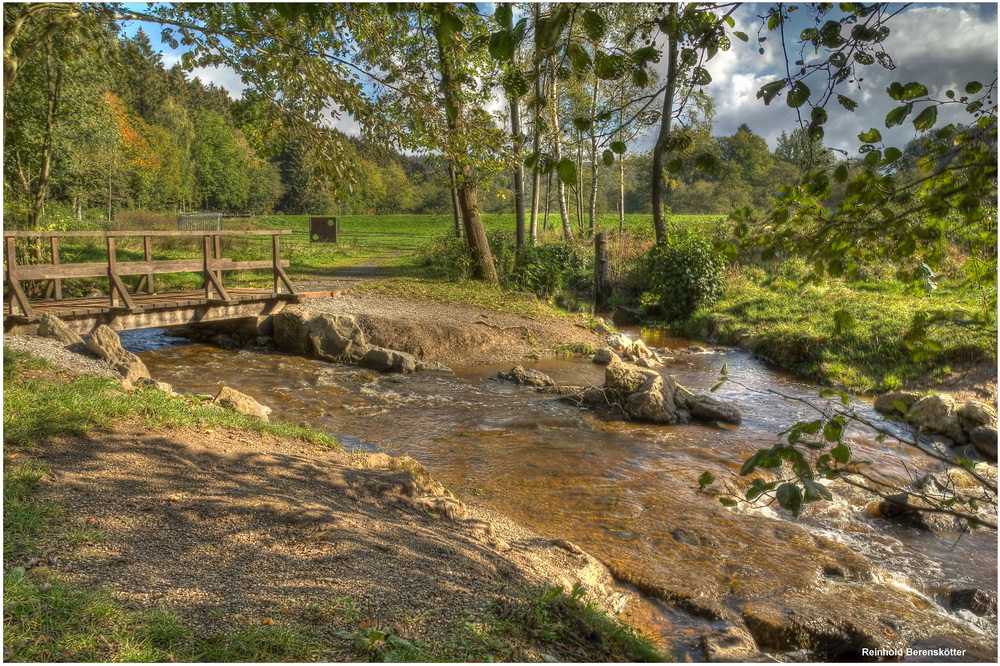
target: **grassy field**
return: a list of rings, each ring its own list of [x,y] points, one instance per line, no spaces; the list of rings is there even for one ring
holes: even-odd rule
[[[351,598],[332,599],[315,610],[315,619],[304,625],[290,619],[294,608],[276,609],[269,624],[234,624],[220,634],[205,638],[185,617],[159,606],[125,606],[106,591],[78,585],[55,566],[30,566],[25,563],[76,546],[108,538],[73,513],[73,507],[38,501],[35,491],[52,472],[32,455],[53,439],[132,419],[162,428],[196,425],[258,430],[336,447],[330,435],[289,424],[267,423],[228,411],[203,407],[189,397],[172,397],[152,388],[129,393],[110,380],[74,375],[55,369],[45,361],[4,348],[4,466],[4,640],[5,662],[170,662],[344,661],[345,656],[358,661],[522,661],[528,650],[550,655],[578,649],[577,631],[600,637],[583,655],[583,661],[660,661],[664,658],[645,635],[596,610],[581,590],[566,591],[559,588],[526,588],[514,602],[521,611],[512,616],[488,605],[456,625],[447,639],[400,638],[389,625],[375,626],[363,621]]]

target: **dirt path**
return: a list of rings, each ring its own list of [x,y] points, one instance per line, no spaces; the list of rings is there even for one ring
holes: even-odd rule
[[[161,605],[180,613],[199,636],[213,636],[227,627],[269,623],[267,618],[302,625],[321,621],[356,631],[362,621],[393,627],[400,636],[445,640],[458,621],[482,613],[488,601],[503,607],[517,604],[526,583],[571,585],[577,580],[596,592],[613,589],[607,571],[596,559],[545,539],[484,508],[471,508],[455,500],[412,459],[376,454],[348,454],[263,434],[225,429],[152,429],[134,421],[55,442],[41,449],[38,456],[52,469],[39,498],[66,507],[66,525],[99,530],[102,539],[51,551],[46,562],[62,567],[73,580],[107,589],[128,604]],[[348,640],[323,659],[345,661],[356,652]],[[517,661],[540,659],[529,651],[519,655]]]
[[[333,269],[327,276],[310,278],[297,283],[295,287],[301,291],[337,290],[347,291],[362,283],[382,278],[387,277],[386,265],[394,259],[409,254],[409,251],[401,250],[381,254],[363,259],[354,264]]]

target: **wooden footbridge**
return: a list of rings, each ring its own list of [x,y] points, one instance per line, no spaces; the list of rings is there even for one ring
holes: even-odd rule
[[[289,301],[296,302],[304,295],[297,293],[284,270],[290,263],[280,258],[280,236],[292,233],[286,230],[221,231],[4,231],[4,274],[5,280],[4,333],[35,330],[43,314],[50,313],[60,318],[78,333],[88,334],[101,323],[118,330],[180,325],[267,316],[276,313]],[[268,259],[237,261],[222,256],[223,238],[229,236],[271,236]],[[153,240],[200,238],[201,258],[153,260]],[[88,238],[104,244],[107,259],[103,262],[62,263],[59,250],[70,242],[86,242]],[[156,290],[156,274],[200,272],[204,283],[200,289],[180,292],[161,293]],[[224,287],[223,273],[238,270],[269,270],[273,289]],[[108,295],[64,299],[63,281],[76,278],[107,278]],[[119,240],[142,238],[142,259],[119,262]],[[29,282],[33,298],[29,298],[25,286]],[[253,244],[266,247],[266,238]],[[127,280],[135,281],[131,289]]]

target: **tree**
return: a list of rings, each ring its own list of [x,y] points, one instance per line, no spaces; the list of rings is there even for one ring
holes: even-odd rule
[[[195,174],[197,190],[201,201],[205,207],[218,210],[235,210],[241,208],[249,194],[249,183],[245,166],[244,155],[238,146],[238,131],[227,125],[219,114],[213,111],[206,111],[195,121]]]

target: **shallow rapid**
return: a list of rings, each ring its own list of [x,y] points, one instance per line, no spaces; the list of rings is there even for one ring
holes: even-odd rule
[[[891,611],[918,625],[927,645],[963,644],[967,660],[995,660],[996,626],[944,610],[943,600],[952,589],[977,588],[997,593],[997,533],[983,530],[950,538],[895,525],[870,515],[871,499],[844,492],[833,501],[809,506],[798,519],[778,508],[736,512],[723,508],[714,494],[698,492],[698,476],[705,470],[737,489],[739,466],[758,448],[774,445],[777,435],[798,420],[817,417],[800,399],[816,400],[818,389],[736,350],[676,354],[664,369],[692,391],[711,389],[724,362],[731,378],[716,395],[737,405],[744,415],[739,427],[700,424],[664,426],[602,421],[590,413],[526,388],[494,380],[499,367],[454,367],[455,375],[381,375],[377,382],[359,383],[355,368],[266,351],[232,351],[185,343],[156,331],[122,335],[124,343],[141,356],[153,376],[181,390],[213,394],[224,384],[241,390],[273,409],[272,418],[303,423],[333,432],[347,449],[380,450],[416,458],[461,499],[483,501],[549,537],[570,539],[608,564],[616,576],[654,598],[634,607],[637,620],[667,635],[679,650],[691,650],[691,638],[721,624],[792,607],[802,613],[802,601],[790,598],[788,590],[816,590],[816,613],[842,602],[870,605],[876,617],[882,604],[907,606]],[[920,453],[875,442],[873,433],[858,433],[849,440],[856,459],[871,460],[884,476],[904,480],[934,466]],[[531,363],[562,385],[602,384],[604,368],[579,358]],[[650,346],[683,349],[690,343],[642,331]],[[872,419],[879,417],[863,402],[857,408]]]

